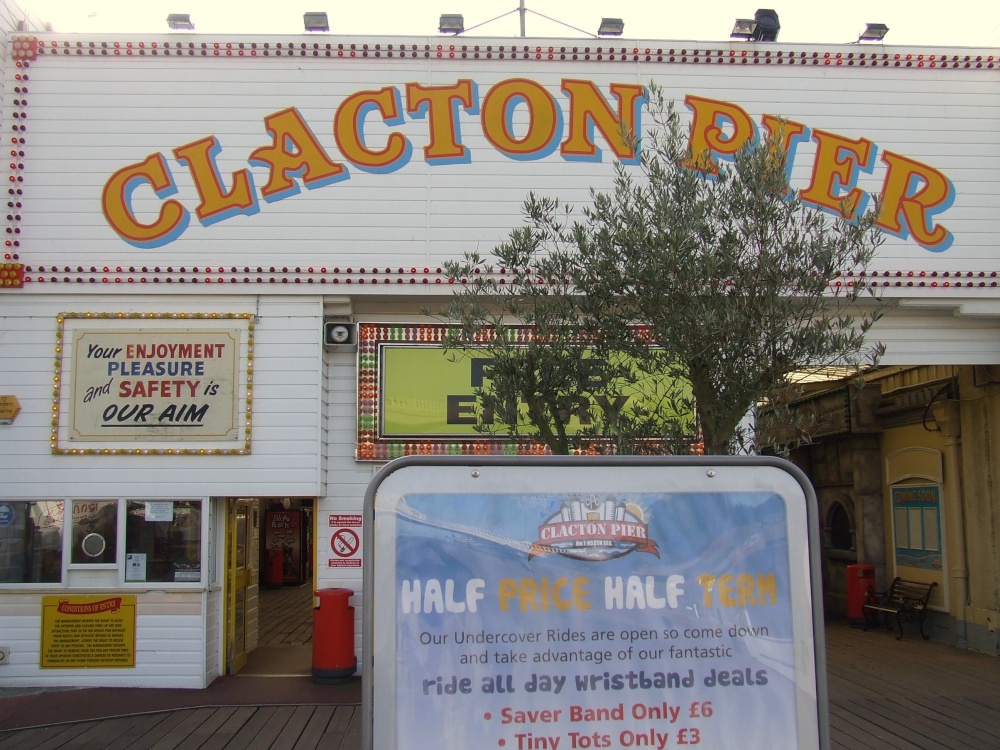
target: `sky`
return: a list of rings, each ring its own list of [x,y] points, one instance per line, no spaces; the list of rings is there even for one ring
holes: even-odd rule
[[[775,10],[781,23],[778,43],[854,43],[868,22],[888,25],[887,45],[1000,48],[1000,2],[985,0],[841,0],[835,3],[821,3],[810,0],[757,0],[768,4],[760,6],[748,0],[713,0],[703,6],[698,2],[659,3],[648,0],[524,0],[526,37],[586,38],[594,34],[603,16],[621,18],[625,24],[624,39],[727,42],[736,18],[752,18],[759,6]],[[516,37],[520,35],[519,0],[370,0],[348,3],[319,0],[270,3],[257,0],[13,0],[40,21],[52,24],[54,32],[98,34],[107,33],[150,34],[171,33],[165,22],[169,13],[189,13],[198,34],[302,34],[304,12],[327,12],[332,35],[395,36],[438,36],[438,19],[441,14],[462,14],[467,32],[461,36]]]

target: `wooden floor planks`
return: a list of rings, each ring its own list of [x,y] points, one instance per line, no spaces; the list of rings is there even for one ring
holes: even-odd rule
[[[833,623],[826,628],[831,729],[831,737],[836,748],[912,748],[932,750],[959,750],[1000,747],[1000,659],[959,650],[949,645],[911,637],[898,641],[881,628],[866,632],[848,627],[842,623]]]
[[[865,632],[837,621],[826,625],[826,638],[831,750],[995,750],[1000,747],[1000,659],[964,651],[947,644],[907,636],[900,641],[882,629]],[[1,750],[318,750],[361,750],[361,708],[355,705],[263,705],[191,708],[0,733]],[[292,634],[304,615],[289,603],[303,591],[288,592],[283,608],[288,616],[269,621],[268,637],[275,643],[303,638]]]
[[[306,645],[312,643],[312,628],[313,590],[311,584],[261,590],[261,609],[258,624],[258,647]]]

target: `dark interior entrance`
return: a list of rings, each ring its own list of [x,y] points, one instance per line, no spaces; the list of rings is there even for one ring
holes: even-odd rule
[[[247,664],[242,674],[265,676],[298,676],[311,674],[312,648],[312,621],[314,581],[313,561],[314,503],[312,498],[274,498],[261,501],[261,515],[258,638],[256,647],[248,655]]]
[[[259,632],[257,648],[249,653],[246,665],[240,673],[244,675],[269,676],[311,676],[312,648],[313,585],[311,579],[305,583],[277,588],[260,588]]]

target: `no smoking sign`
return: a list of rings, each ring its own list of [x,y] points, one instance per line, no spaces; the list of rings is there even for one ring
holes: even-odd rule
[[[330,546],[334,557],[328,558],[328,568],[360,568],[362,564],[360,553],[360,538],[357,530],[361,525],[361,514],[330,514],[329,523],[331,529]]]
[[[353,556],[358,552],[359,546],[359,538],[356,532],[350,529],[338,529],[334,533],[331,539],[331,546],[334,554],[345,559]]]

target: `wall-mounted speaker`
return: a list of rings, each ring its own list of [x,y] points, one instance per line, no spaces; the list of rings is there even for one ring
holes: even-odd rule
[[[324,345],[331,348],[350,347],[356,346],[357,342],[357,327],[355,323],[344,321],[334,321],[328,320],[324,322]]]

